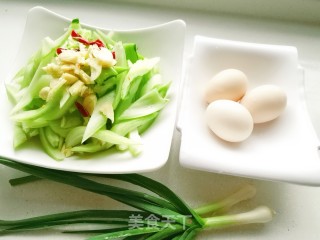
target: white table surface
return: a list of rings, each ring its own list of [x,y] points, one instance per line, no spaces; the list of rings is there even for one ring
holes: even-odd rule
[[[300,64],[306,68],[306,90],[308,106],[316,132],[320,137],[320,112],[319,108],[320,94],[320,26],[274,20],[250,18],[195,11],[146,6],[141,4],[121,4],[114,1],[28,1],[8,1],[0,0],[0,27],[1,31],[0,44],[0,80],[5,79],[14,60],[23,30],[28,9],[34,6],[41,5],[70,18],[78,17],[82,22],[103,27],[113,26],[113,28],[126,29],[149,26],[179,18],[187,22],[186,56],[191,52],[193,38],[196,34],[218,38],[272,44],[292,45],[298,47]],[[180,166],[177,160],[179,148],[179,137],[176,132],[171,155],[167,165],[158,171],[146,174],[168,185],[192,206],[196,206],[222,197],[247,182],[251,183],[257,187],[257,196],[253,199],[239,205],[238,210],[246,210],[259,205],[268,205],[277,212],[273,221],[265,225],[254,225],[245,227],[206,232],[200,235],[198,239],[259,239],[263,240],[280,239],[304,239],[313,240],[320,239],[320,189],[316,187],[301,186],[284,183],[263,181],[216,174],[185,169]],[[29,217],[47,213],[95,208],[118,208],[122,207],[110,199],[51,182],[44,181],[13,188],[9,187],[8,180],[21,174],[5,167],[0,167],[0,219]],[[44,233],[46,239],[82,239],[75,235],[64,235],[54,232],[42,232],[38,234],[31,234],[0,236],[0,239],[44,239]]]

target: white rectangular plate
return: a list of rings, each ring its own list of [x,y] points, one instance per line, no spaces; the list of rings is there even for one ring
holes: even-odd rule
[[[181,134],[180,162],[185,167],[226,174],[260,179],[275,180],[308,185],[320,185],[320,160],[318,156],[318,149],[319,143],[310,121],[305,105],[303,83],[303,71],[298,65],[297,48],[289,46],[279,46],[233,41],[196,36],[195,38],[193,52],[186,67],[185,89],[182,102],[182,108],[178,123]],[[243,71],[249,79],[249,89],[265,84],[276,84],[287,92],[288,103],[284,113],[276,120],[263,124],[256,124],[252,134],[248,139],[240,143],[227,143],[214,136],[206,125],[204,117],[206,106],[203,100],[203,89],[207,81],[218,72],[230,68],[234,68]]]
[[[136,43],[141,53],[147,57],[160,57],[160,72],[165,80],[172,81],[169,92],[169,102],[150,129],[144,133],[142,137],[143,145],[143,150],[142,154],[135,158],[129,153],[115,152],[101,153],[88,156],[71,157],[59,162],[52,159],[43,151],[38,143],[31,141],[25,146],[18,150],[13,150],[13,133],[12,124],[9,118],[9,113],[12,106],[8,102],[3,84],[1,86],[1,92],[0,96],[1,106],[1,111],[0,124],[1,128],[0,141],[0,156],[12,159],[21,162],[48,168],[70,171],[94,173],[100,174],[105,173],[123,173],[144,172],[157,169],[164,165],[168,160],[176,117],[177,105],[177,94],[179,87],[183,54],[185,34],[185,23],[181,20],[177,20],[152,27],[141,29],[122,31],[102,29],[101,30],[114,32],[114,38],[118,39],[124,42],[132,42]],[[49,36],[50,38],[55,39],[63,34],[65,28],[69,26],[71,20],[40,7],[35,7],[29,11],[19,51],[10,76],[13,76],[18,69],[25,64],[28,58],[38,49],[43,38]],[[83,25],[89,28],[93,28],[93,26]]]

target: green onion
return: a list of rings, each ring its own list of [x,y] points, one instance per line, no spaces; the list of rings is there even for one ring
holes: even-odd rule
[[[270,222],[274,214],[267,206],[261,206],[248,212],[229,215],[218,215],[221,208],[225,211],[237,203],[253,197],[255,190],[252,186],[247,186],[223,200],[194,210],[170,189],[161,183],[139,174],[107,174],[103,175],[85,174],[46,169],[17,162],[8,159],[0,158],[0,164],[28,173],[30,175],[10,180],[12,186],[19,185],[42,179],[47,179],[109,197],[134,208],[138,210],[108,210],[102,209],[65,212],[17,220],[0,220],[0,234],[22,233],[26,231],[34,231],[62,226],[75,227],[81,225],[81,229],[64,230],[63,234],[82,233],[90,234],[89,240],[116,239],[138,239],[159,240],[163,239],[186,240],[194,239],[200,231],[245,224]],[[132,184],[141,187],[146,191],[135,191],[102,183],[101,179],[114,179]],[[213,211],[217,214],[215,216],[207,217],[202,216]],[[87,224],[91,227],[86,229]],[[150,190],[153,194],[148,193]]]
[[[248,184],[244,186],[240,189],[226,198],[218,202],[217,202],[203,206],[200,207],[195,209],[196,212],[201,215],[209,213],[221,212],[226,211],[232,207],[234,205],[242,201],[252,198],[256,194],[256,190],[253,186]]]

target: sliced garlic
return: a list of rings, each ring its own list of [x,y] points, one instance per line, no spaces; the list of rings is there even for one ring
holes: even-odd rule
[[[58,59],[62,62],[67,63],[75,63],[73,64],[77,63],[80,56],[80,53],[73,50],[64,50],[58,55]]]
[[[44,100],[46,100],[50,91],[51,88],[49,86],[45,86],[47,87],[44,87],[40,90],[39,95],[40,98]]]
[[[101,64],[102,67],[111,67],[115,65],[116,64],[116,60],[114,59],[113,58],[112,52],[110,51],[106,48],[102,47],[103,48],[94,48],[92,51],[93,56],[97,59],[99,64]]]
[[[74,72],[76,68],[74,64],[64,64],[60,66],[61,71],[66,72]]]
[[[71,85],[72,84],[79,80],[78,77],[74,76],[73,74],[67,73],[66,72],[62,74],[63,75],[60,77],[65,79],[67,84]]]
[[[100,65],[97,59],[93,58],[89,58],[88,60],[87,58],[87,62],[90,67],[90,73],[91,71],[90,77],[92,81],[96,80],[100,75],[102,70],[102,65]]]
[[[54,63],[50,63],[41,69],[45,70],[44,71],[51,75],[55,78],[59,78],[62,74],[62,70],[61,70],[60,66]]]
[[[66,83],[65,79],[61,78],[57,79],[55,79],[50,82],[50,90],[46,99],[47,102],[51,101],[53,96],[56,91],[56,89],[58,89],[62,87]]]
[[[89,95],[94,93],[94,91],[90,88],[86,86],[83,86],[81,90],[80,96],[85,97]]]
[[[77,73],[80,79],[83,83],[88,84],[86,85],[92,84],[94,83],[90,77],[86,72],[81,69],[80,68],[78,72],[77,70]]]
[[[81,81],[79,80],[73,84],[69,89],[69,91],[68,89],[69,93],[73,96],[78,95],[80,95],[82,88],[84,85],[85,84]]]
[[[61,78],[54,78],[56,79],[52,79],[50,82],[50,88],[54,88],[59,82],[59,79]]]
[[[84,99],[82,104],[83,106],[90,114],[91,115],[97,102],[97,98],[95,94],[91,94],[87,96]]]

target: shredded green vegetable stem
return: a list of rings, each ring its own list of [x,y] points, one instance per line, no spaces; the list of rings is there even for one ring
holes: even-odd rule
[[[160,58],[153,56],[141,56],[135,43],[112,39],[112,34],[98,30],[83,28],[78,19],[74,19],[67,30],[56,40],[52,40],[48,37],[44,39],[40,49],[33,55],[6,86],[8,98],[14,105],[10,116],[15,125],[13,145],[16,149],[33,138],[38,138],[45,152],[55,160],[62,160],[69,156],[102,151],[107,151],[112,148],[119,149],[127,149],[133,157],[137,157],[143,151],[142,140],[138,144],[131,139],[132,133],[138,138],[145,131],[150,128],[155,119],[166,106],[169,100],[167,92],[170,86],[170,80],[162,80],[159,67]],[[117,131],[119,124],[123,127],[122,131]]]
[[[26,176],[10,180],[11,185],[15,186],[43,179],[47,179],[109,197],[134,208],[138,210],[85,210],[50,214],[48,215],[17,220],[0,220],[0,235],[52,228],[59,226],[68,226],[91,225],[86,229],[82,227],[78,229],[64,230],[63,233],[85,233],[91,235],[90,240],[109,239],[147,239],[151,240],[172,239],[178,240],[194,239],[201,230],[255,223],[265,223],[271,221],[273,213],[267,206],[261,206],[247,212],[229,215],[218,215],[221,208],[225,211],[237,203],[253,197],[255,190],[252,186],[246,186],[242,189],[232,194],[224,200],[201,207],[194,210],[170,189],[161,183],[139,174],[109,175],[82,174],[48,169],[16,162],[8,159],[0,158],[0,164],[30,174]],[[142,187],[146,192],[130,190],[96,181],[91,179],[92,175],[103,180],[114,179]],[[215,213],[215,216],[203,217],[209,213]],[[92,225],[97,226],[93,230]],[[150,190],[153,194],[148,193]]]

